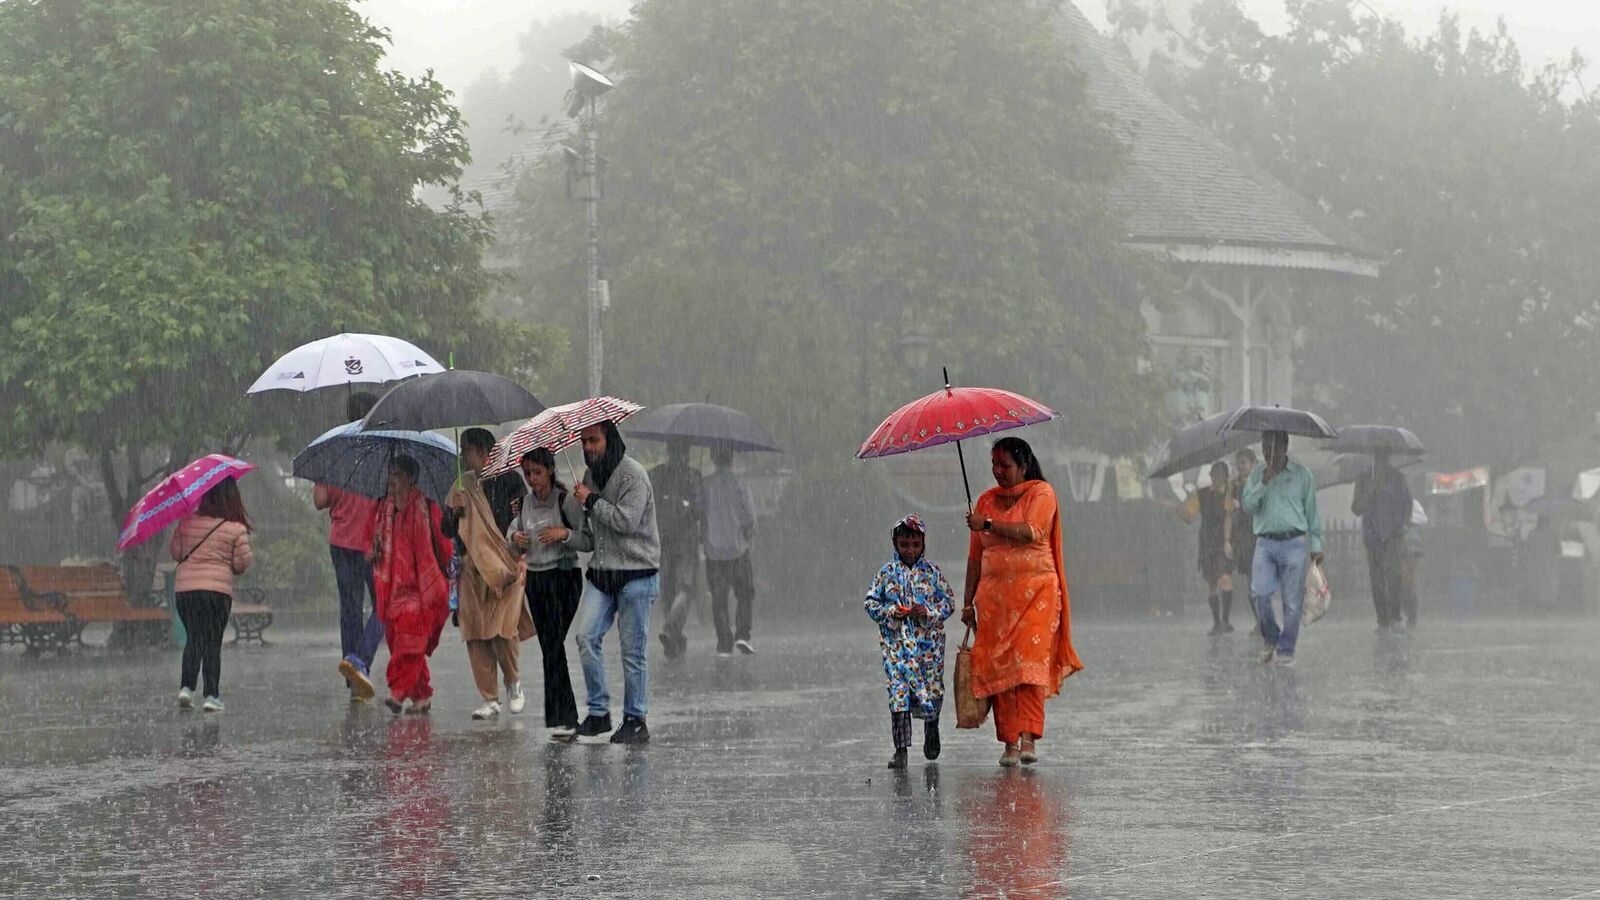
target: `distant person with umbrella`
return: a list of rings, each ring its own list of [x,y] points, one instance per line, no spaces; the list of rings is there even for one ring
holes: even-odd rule
[[[171,558],[177,562],[174,604],[187,636],[183,652],[178,703],[181,709],[190,709],[202,670],[204,676],[203,711],[209,713],[225,711],[220,695],[221,649],[231,611],[235,577],[244,574],[254,561],[249,537],[252,527],[235,479],[226,477],[207,490],[195,512],[182,518],[173,532],[169,548]]]
[[[624,673],[623,721],[610,736],[610,743],[641,744],[648,742],[648,637],[652,607],[660,591],[661,552],[654,495],[646,469],[629,455],[614,420],[582,427],[580,436],[587,472],[572,494],[583,505],[594,548],[587,573],[587,582],[575,623],[576,639],[586,684],[588,713],[576,732],[579,740],[596,740],[611,730],[610,699],[602,650],[604,637],[615,621],[618,627]]]
[[[1264,431],[1262,444],[1265,465],[1251,473],[1242,492],[1241,504],[1252,517],[1256,543],[1252,573],[1252,598],[1265,646],[1260,661],[1292,668],[1299,634],[1308,566],[1323,562],[1322,530],[1313,475],[1304,467],[1289,460],[1287,431]],[[1282,591],[1283,623],[1279,626],[1271,605],[1273,595]]]
[[[385,704],[397,716],[407,707],[413,715],[430,712],[432,691],[428,659],[437,647],[442,630],[449,617],[447,573],[454,547],[442,532],[442,508],[417,488],[420,467],[413,457],[401,454],[392,457],[389,464],[389,493],[378,506],[370,552],[380,617],[384,625],[389,652],[386,680],[390,695]]]
[[[1248,603],[1251,597],[1251,576],[1256,542],[1252,517],[1240,500],[1244,488],[1257,464],[1257,456],[1252,449],[1244,448],[1235,453],[1233,490],[1235,501],[1233,508],[1233,521],[1229,537],[1229,552],[1235,568],[1234,588],[1235,594],[1241,593]]]
[[[1355,483],[1352,512],[1361,517],[1363,543],[1367,557],[1371,590],[1379,630],[1399,630],[1415,624],[1414,606],[1407,621],[1403,618],[1405,557],[1408,551],[1407,530],[1413,511],[1413,499],[1403,475],[1392,465],[1390,453],[1382,451],[1375,454],[1371,469],[1361,474]]]
[[[330,521],[328,541],[338,591],[341,656],[337,671],[344,677],[352,701],[369,700],[376,693],[368,674],[379,644],[383,639],[383,626],[378,614],[371,564],[366,557],[372,545],[372,532],[378,501],[354,491],[345,490],[325,482],[317,482],[312,490],[315,509],[328,511]],[[347,420],[357,422],[364,418],[376,400],[373,395],[363,392],[350,395],[346,403]],[[371,615],[363,623],[363,609],[368,598],[371,604]]]
[[[688,647],[684,629],[698,582],[702,538],[704,534],[706,497],[704,479],[700,471],[689,464],[689,443],[681,438],[667,441],[668,460],[650,470],[649,476],[656,498],[661,545],[661,596],[664,602],[662,631],[659,636],[666,658],[671,659],[682,655]]]
[[[484,703],[471,714],[478,720],[494,719],[501,711],[499,680],[505,683],[508,710],[514,715],[523,711],[525,699],[520,680],[520,642],[534,636],[533,621],[524,599],[525,570],[507,547],[504,535],[514,517],[513,506],[520,503],[520,495],[508,487],[496,487],[509,478],[521,484],[523,476],[513,471],[491,479],[480,478],[495,443],[492,434],[483,428],[470,428],[462,434],[462,462],[467,468],[446,500],[445,535],[455,538],[462,560],[457,584],[459,628],[466,644],[474,681]]]
[[[707,583],[718,641],[717,656],[729,657],[734,649],[749,656],[755,652],[751,638],[754,591],[753,569],[750,558],[751,543],[756,529],[756,513],[750,492],[733,471],[733,449],[724,443],[712,447],[712,460],[716,471],[705,480],[705,550]],[[730,627],[728,612],[728,596],[731,591],[737,601],[734,624]]]

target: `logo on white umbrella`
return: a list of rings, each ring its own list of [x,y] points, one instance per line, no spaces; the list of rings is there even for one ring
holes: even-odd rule
[[[352,357],[347,359],[343,362],[347,375],[361,375],[364,371],[364,367],[362,361],[357,358]]]
[[[306,378],[304,371],[299,371],[295,372],[285,372],[278,375],[276,380],[280,381],[303,380]]]

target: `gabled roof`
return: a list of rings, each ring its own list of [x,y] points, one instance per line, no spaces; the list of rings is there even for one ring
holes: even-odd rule
[[[1121,47],[1097,30],[1072,2],[1062,3],[1060,32],[1088,81],[1089,95],[1099,109],[1115,119],[1115,130],[1130,150],[1129,165],[1112,197],[1128,222],[1128,243],[1164,250],[1177,260],[1212,264],[1301,268],[1370,276],[1378,273],[1379,255],[1352,231],[1265,172],[1157,96]]]

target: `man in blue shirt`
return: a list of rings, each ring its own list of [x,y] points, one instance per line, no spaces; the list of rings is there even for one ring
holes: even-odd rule
[[[1283,432],[1266,432],[1263,439],[1264,465],[1252,472],[1241,494],[1241,506],[1251,515],[1257,542],[1252,566],[1251,595],[1265,644],[1260,661],[1286,667],[1292,667],[1300,626],[1308,563],[1322,563],[1322,531],[1313,476],[1306,468],[1288,460],[1288,435]],[[1274,593],[1282,592],[1283,620],[1281,627],[1274,617],[1271,602]]]

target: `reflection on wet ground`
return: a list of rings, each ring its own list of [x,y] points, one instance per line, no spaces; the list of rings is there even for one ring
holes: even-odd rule
[[[1000,771],[991,732],[956,732],[947,717],[943,759],[887,772],[889,728],[872,630],[861,624],[765,635],[757,657],[713,660],[704,639],[679,663],[652,660],[654,742],[646,748],[549,745],[536,714],[471,723],[474,698],[463,649],[452,632],[435,657],[435,715],[404,719],[343,701],[333,632],[286,632],[277,646],[225,652],[226,714],[211,718],[174,709],[175,654],[0,657],[0,895],[41,896],[535,897],[582,890],[598,896],[1389,897],[1573,897],[1600,890],[1599,622],[1440,624],[1403,638],[1336,621],[1309,630],[1295,670],[1262,669],[1245,634],[1211,640],[1178,625],[1081,622],[1079,643],[1089,667],[1050,708],[1043,763],[1034,770]]]

